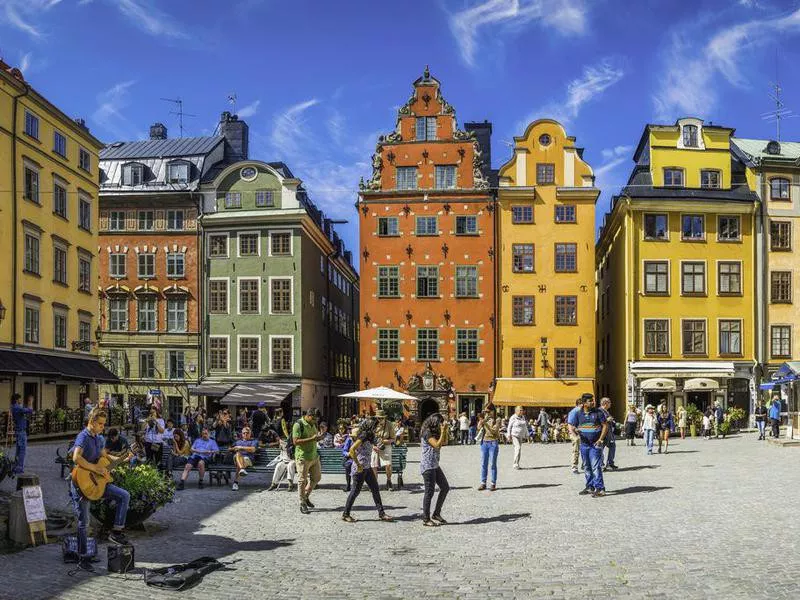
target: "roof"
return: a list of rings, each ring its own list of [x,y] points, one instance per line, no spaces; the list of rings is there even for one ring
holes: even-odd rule
[[[129,142],[116,142],[105,147],[100,153],[100,160],[109,160],[143,158],[155,158],[202,155],[207,153],[224,140],[224,136],[215,136],[211,137],[201,137],[149,140],[145,140]]]
[[[780,154],[770,154],[766,152],[766,145],[773,140],[757,139],[732,138],[732,142],[744,153],[751,159],[784,160],[789,160],[793,161],[800,160],[800,142],[788,142],[784,141],[778,142],[780,145]]]

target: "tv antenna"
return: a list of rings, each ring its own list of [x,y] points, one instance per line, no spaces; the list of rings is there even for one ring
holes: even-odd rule
[[[797,118],[798,116],[794,111],[786,107],[781,96],[783,90],[779,82],[778,65],[778,55],[776,50],[776,75],[775,82],[771,84],[771,90],[769,96],[775,104],[775,109],[762,114],[762,120],[776,123],[776,141],[780,141],[781,129],[781,120],[789,118]]]
[[[176,105],[177,110],[169,112],[171,113],[169,114],[178,115],[180,136],[182,139],[184,132],[183,117],[196,117],[197,115],[192,114],[184,112],[183,107],[183,100],[179,97],[175,99],[165,98],[161,98],[162,101],[170,102]]]
[[[232,114],[237,114],[236,112],[237,98],[238,100],[237,94],[234,92],[227,96],[227,100],[232,106]]]

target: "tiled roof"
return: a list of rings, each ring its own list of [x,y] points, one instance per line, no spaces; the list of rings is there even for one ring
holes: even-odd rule
[[[147,140],[128,142],[115,142],[100,151],[100,160],[108,160],[142,158],[153,158],[202,155],[209,152],[224,139],[223,136],[180,138],[160,140]]]

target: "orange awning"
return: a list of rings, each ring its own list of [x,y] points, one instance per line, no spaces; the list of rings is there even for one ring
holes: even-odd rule
[[[574,407],[577,399],[584,393],[594,393],[594,380],[566,380],[549,378],[551,379],[498,379],[493,401],[496,406],[513,406],[517,405],[543,407]]]

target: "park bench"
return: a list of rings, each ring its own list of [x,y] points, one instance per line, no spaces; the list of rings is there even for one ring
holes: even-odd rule
[[[61,455],[61,449],[57,447],[56,452],[56,457],[54,463],[60,466],[60,477],[62,480],[65,479],[65,470],[71,472],[73,468],[74,464],[68,450],[66,455]]]

